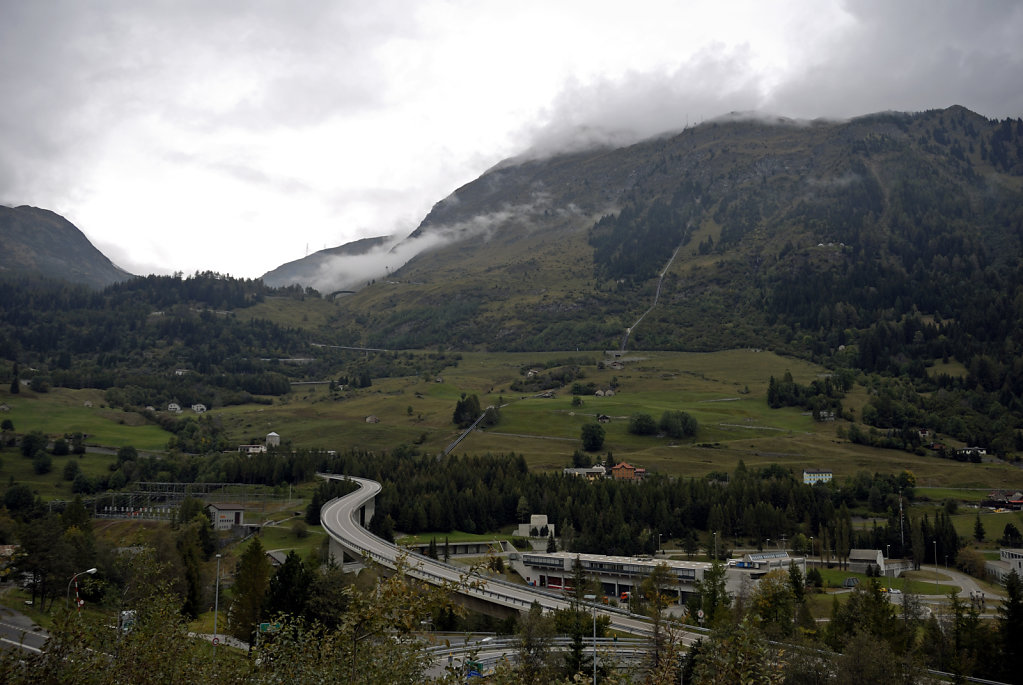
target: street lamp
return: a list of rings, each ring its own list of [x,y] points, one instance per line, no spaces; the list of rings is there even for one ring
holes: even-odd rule
[[[810,554],[811,560],[814,553],[814,537],[810,536],[809,540],[810,540],[811,547]]]
[[[937,542],[936,537],[933,542],[934,546],[934,556],[935,574],[935,578],[936,594],[940,595],[938,580],[938,565],[937,546]]]
[[[658,532],[658,555],[662,554],[662,534]]]
[[[71,585],[74,583],[78,576],[85,574],[94,574],[97,572],[97,568],[94,567],[74,574],[70,580],[68,584],[67,591],[66,608],[69,608],[70,598],[70,593]],[[80,612],[80,604],[76,603]]]
[[[591,608],[593,620],[593,685],[596,685],[597,681],[597,664],[596,641],[596,594],[588,594],[584,595],[584,599],[591,602]]]
[[[214,629],[213,649],[215,654],[216,647],[219,641],[218,638],[218,623],[217,625],[219,610],[219,590],[220,570],[221,554],[216,554],[217,564],[216,579],[215,602]]]

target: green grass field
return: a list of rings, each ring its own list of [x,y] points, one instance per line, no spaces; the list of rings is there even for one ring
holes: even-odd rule
[[[580,427],[600,413],[610,416],[603,449],[593,457],[603,459],[606,452],[650,471],[683,476],[701,476],[713,471],[732,471],[740,459],[752,467],[778,463],[797,472],[805,468],[830,468],[840,480],[861,470],[887,472],[911,469],[921,487],[1023,487],[1023,472],[1001,463],[968,464],[855,445],[837,437],[837,424],[819,424],[797,409],[770,410],[765,403],[768,380],[789,370],[797,381],[807,383],[826,371],[809,363],[765,352],[735,350],[715,353],[629,352],[621,369],[586,367],[580,382],[607,388],[615,378],[619,391],[611,398],[582,397],[582,405],[573,407],[569,389],[559,390],[553,399],[541,399],[510,390],[522,367],[572,355],[604,360],[602,351],[547,353],[463,353],[461,362],[440,372],[441,382],[419,377],[376,379],[372,387],[342,393],[342,399],[333,399],[325,386],[306,386],[269,406],[231,407],[213,410],[240,445],[275,430],[295,447],[390,449],[399,443],[419,443],[422,452],[437,454],[460,434],[450,419],[461,393],[478,394],[482,406],[503,404],[501,422],[492,429],[471,433],[457,448],[457,453],[521,453],[533,469],[554,470],[569,465],[573,451],[580,448]],[[628,416],[642,411],[657,420],[669,408],[687,411],[701,423],[696,440],[681,441],[628,434]],[[379,423],[366,423],[367,416],[379,417]]]
[[[922,572],[914,572],[910,571],[897,578],[883,578],[879,579],[883,587],[899,589],[903,592],[911,592],[916,594],[933,596],[940,595],[946,595],[952,590],[958,591],[958,586],[941,583],[936,584],[932,581],[919,577]],[[842,588],[844,581],[848,578],[857,578],[864,588],[869,578],[864,574],[833,568],[821,568],[820,572],[827,588]]]
[[[0,452],[0,478],[6,483],[11,481],[28,485],[33,491],[45,500],[54,499],[68,500],[73,498],[72,483],[63,478],[64,465],[69,461],[77,461],[82,472],[91,477],[109,473],[108,466],[116,462],[116,457],[112,455],[89,453],[80,457],[73,455],[52,457],[51,472],[42,475],[34,473],[32,460],[24,458],[18,450],[8,448]]]
[[[928,499],[935,502],[941,502],[947,499],[952,499],[961,502],[979,502],[987,498],[991,488],[966,488],[944,487],[917,487],[915,497],[919,500]]]
[[[504,404],[498,426],[471,434],[455,449],[459,454],[519,453],[533,469],[556,470],[569,465],[574,451],[581,448],[580,428],[599,414],[609,415],[604,446],[592,458],[603,460],[607,452],[656,474],[701,477],[713,471],[732,471],[741,459],[751,468],[777,463],[798,473],[804,468],[831,468],[839,482],[861,471],[890,473],[908,469],[914,473],[922,495],[939,502],[948,496],[972,502],[990,487],[1023,487],[1023,471],[1003,463],[964,463],[851,444],[838,436],[839,423],[817,423],[797,408],[770,410],[765,402],[768,380],[789,371],[798,382],[807,383],[827,370],[804,361],[752,350],[733,350],[713,353],[631,352],[621,359],[622,369],[596,368],[597,360],[610,361],[601,351],[530,353],[464,353],[459,363],[431,376],[375,379],[371,387],[332,394],[325,385],[301,386],[270,404],[214,408],[209,415],[222,423],[232,442],[244,444],[260,440],[274,430],[293,448],[389,450],[404,442],[428,454],[438,454],[460,434],[450,418],[461,393],[478,394],[482,406]],[[53,435],[79,430],[89,433],[89,441],[115,447],[130,444],[141,450],[160,450],[170,436],[133,413],[104,409],[100,392],[58,389],[46,394],[0,395],[12,408],[7,414],[20,432],[38,429]],[[619,388],[613,398],[583,397],[581,406],[573,406],[569,389],[561,389],[549,400],[510,390],[523,368],[570,356],[590,358],[579,381],[609,388],[613,380]],[[646,412],[657,421],[665,410],[684,410],[699,420],[700,430],[695,439],[674,441],[665,437],[631,435],[627,429],[629,415]],[[29,481],[42,493],[62,494],[59,477],[38,478],[8,450],[0,477]],[[849,407],[866,400],[859,387],[847,397]],[[82,463],[88,474],[106,467],[105,461]]]
[[[90,389],[76,390],[61,388],[55,388],[46,393],[35,393],[25,390],[15,396],[4,390],[0,392],[0,401],[11,408],[0,417],[11,420],[17,433],[26,433],[38,430],[53,438],[76,432],[87,434],[86,443],[111,447],[133,446],[140,450],[165,450],[170,434],[159,427],[146,421],[140,414],[106,407],[102,391]]]
[[[260,534],[260,542],[267,551],[274,550],[295,551],[298,556],[304,559],[313,551],[319,549],[326,539],[326,534],[320,526],[302,526],[298,529],[305,532],[296,534],[291,520],[277,526],[267,526],[262,528]]]
[[[1017,529],[1023,530],[1023,512],[994,512],[984,509],[979,509],[980,519],[985,531],[984,541],[991,545],[997,545],[996,540],[1002,537],[1006,524],[1011,523],[1015,525]],[[978,510],[963,512],[961,508],[959,513],[952,515],[951,519],[957,533],[962,537],[973,540],[974,536],[974,529]]]

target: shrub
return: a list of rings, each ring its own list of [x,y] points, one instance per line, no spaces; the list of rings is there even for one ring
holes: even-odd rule
[[[33,470],[38,475],[49,473],[52,467],[52,460],[49,454],[44,451],[39,451],[33,458]]]
[[[657,429],[657,425],[654,420],[649,414],[641,413],[637,413],[630,416],[628,427],[629,432],[636,435],[651,435],[656,433]]]
[[[677,411],[665,411],[662,415],[659,425],[660,430],[670,437],[678,439],[695,436],[698,430],[698,423],[692,416],[685,412]]]

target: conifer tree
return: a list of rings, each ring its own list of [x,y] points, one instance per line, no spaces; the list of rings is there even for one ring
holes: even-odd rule
[[[270,563],[266,558],[265,551],[258,537],[254,537],[239,560],[235,573],[233,592],[234,597],[231,608],[231,631],[234,636],[251,643],[262,616],[262,609],[269,583],[270,573]]]

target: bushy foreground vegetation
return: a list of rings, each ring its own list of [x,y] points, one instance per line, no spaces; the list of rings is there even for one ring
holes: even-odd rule
[[[453,601],[457,587],[428,588],[408,579],[400,563],[397,572],[384,578],[369,570],[356,580],[315,556],[304,559],[293,553],[274,571],[258,537],[227,549],[210,529],[210,522],[193,501],[185,503],[173,528],[119,553],[93,539],[92,525],[78,504],[59,517],[44,515],[8,523],[26,541],[37,535],[39,544],[26,549],[19,568],[31,571],[39,607],[55,614],[49,642],[41,653],[0,652],[0,680],[6,683],[61,683],[340,682],[381,684],[427,682],[463,682],[467,671],[461,659],[448,669],[437,669],[423,625],[447,631],[465,627],[465,614]],[[622,670],[601,653],[597,666],[600,683],[617,683],[848,683],[903,684],[925,682],[924,668],[1016,682],[1023,662],[1023,587],[1017,574],[1010,574],[995,620],[983,620],[976,604],[967,604],[952,593],[944,606],[926,615],[918,596],[907,591],[895,605],[876,579],[869,579],[839,603],[836,595],[827,624],[815,622],[807,605],[820,583],[794,566],[768,574],[756,586],[732,597],[724,588],[724,565],[716,562],[690,599],[688,621],[706,623],[712,630],[688,647],[691,627],[667,615],[674,583],[666,566],[659,566],[636,588],[631,609],[648,617],[654,634],[641,667]],[[586,642],[593,629],[606,636],[608,623],[602,619],[595,628],[585,605],[547,614],[537,606],[499,627],[514,634],[513,659],[496,664],[489,680],[505,684],[566,683],[589,677],[593,664]],[[233,560],[219,586],[220,636],[233,635],[242,642],[212,646],[209,638],[192,635],[188,620],[198,606],[207,606],[215,580],[210,574],[215,549]],[[64,578],[93,563],[97,574],[81,576],[82,612],[53,601],[64,593]],[[575,601],[596,590],[577,564],[573,584]],[[551,642],[555,634],[571,637],[568,648],[557,652]]]

